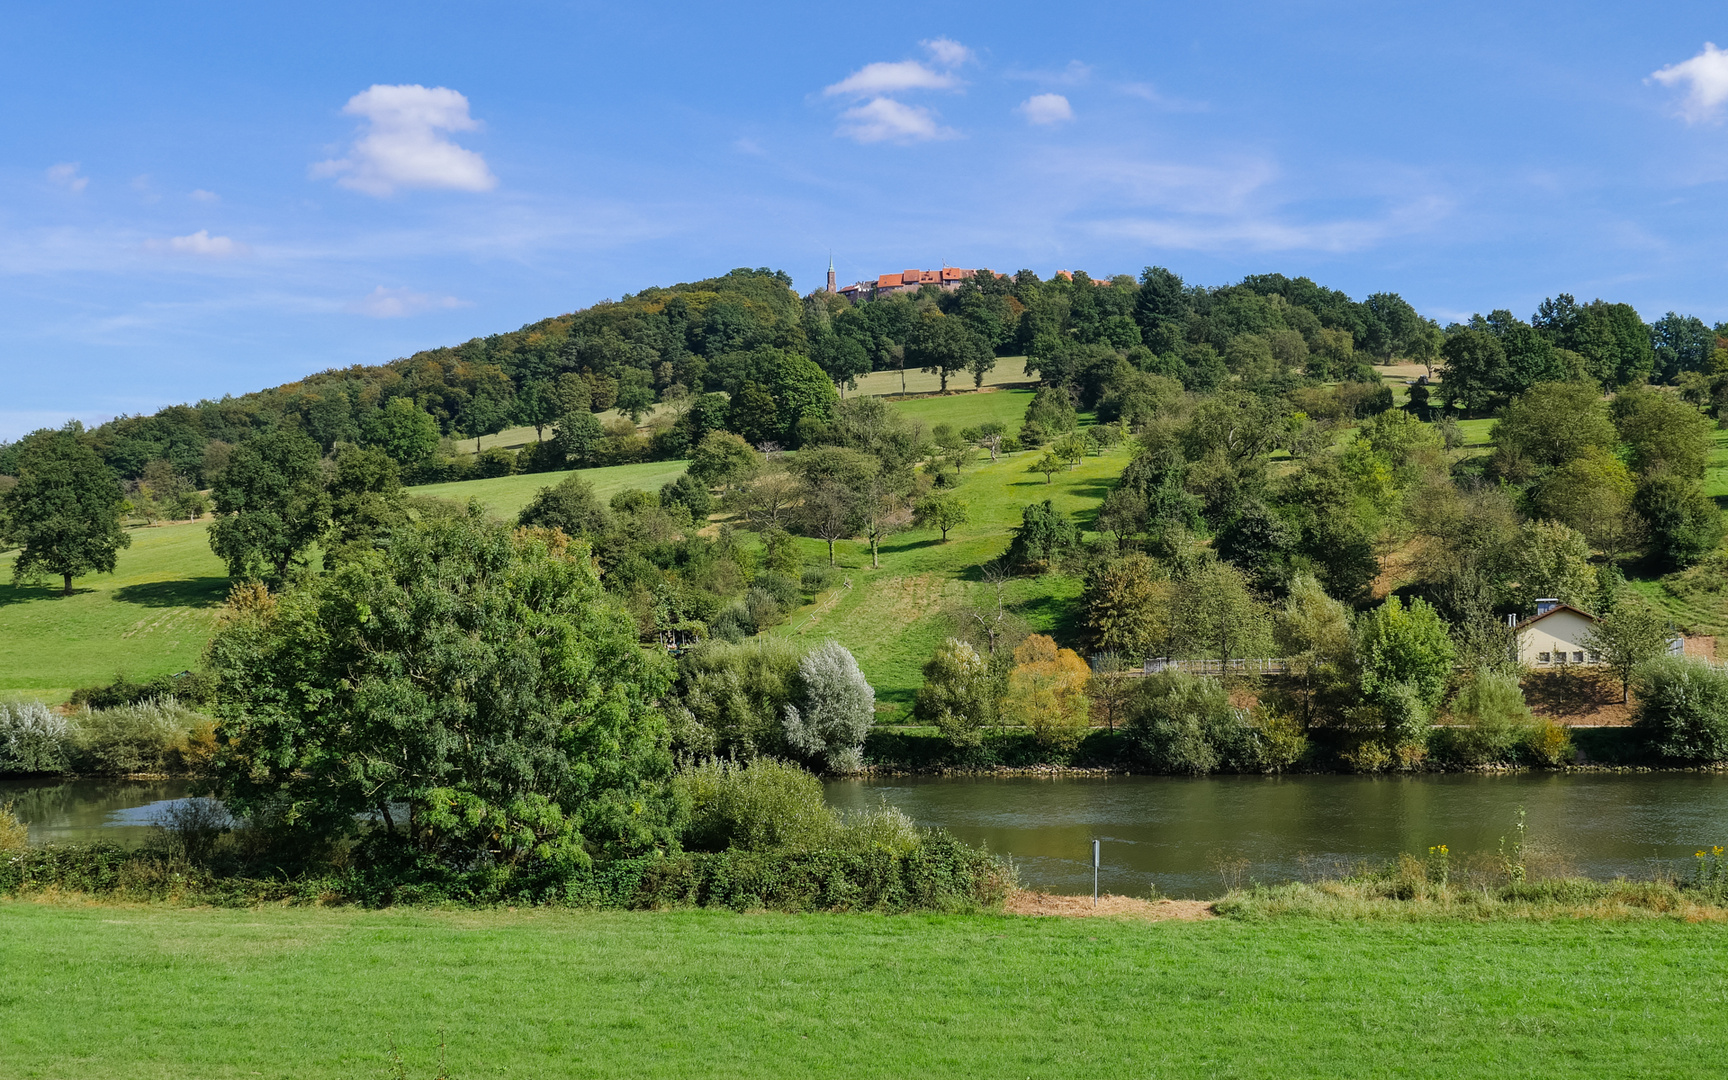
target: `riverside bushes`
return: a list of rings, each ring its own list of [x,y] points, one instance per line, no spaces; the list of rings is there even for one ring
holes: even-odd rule
[[[99,709],[86,708],[62,718],[39,702],[0,703],[0,774],[64,773],[71,772],[92,775],[187,773],[198,771],[216,748],[212,721],[169,697]]]
[[[1668,759],[1689,762],[1711,762],[1728,760],[1728,670],[1687,657],[1665,657],[1644,664],[1634,677],[1633,691],[1640,704],[1636,723],[1654,753]]]
[[[33,848],[0,862],[0,896],[22,896],[47,892],[76,893],[113,901],[162,901],[242,907],[263,903],[344,904],[379,907],[401,904],[495,905],[520,903],[621,910],[709,907],[738,910],[902,912],[920,910],[965,911],[999,906],[1013,885],[1006,863],[941,831],[926,833],[914,851],[822,849],[792,853],[732,849],[597,861],[578,869],[535,877],[431,868],[410,878],[378,868],[354,868],[290,877],[221,874],[151,850],[131,851],[108,845]]]

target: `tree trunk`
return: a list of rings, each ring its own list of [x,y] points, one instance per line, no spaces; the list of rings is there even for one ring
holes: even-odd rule
[[[876,537],[872,536],[870,543],[872,559],[872,568],[879,568],[878,547],[878,541]]]
[[[835,557],[834,540],[830,539],[827,542],[831,569],[835,565]]]
[[[68,596],[73,594],[73,575],[70,573],[63,574],[64,583],[63,594]]]

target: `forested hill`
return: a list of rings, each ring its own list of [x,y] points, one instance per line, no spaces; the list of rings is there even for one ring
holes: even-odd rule
[[[909,366],[961,377],[989,369],[997,356],[1025,356],[1029,374],[1070,388],[1084,407],[1098,406],[1119,362],[1205,393],[1233,380],[1264,389],[1315,381],[1380,381],[1365,363],[1399,356],[1445,366],[1448,403],[1480,413],[1539,380],[1585,376],[1606,386],[1706,377],[1720,329],[1672,313],[1650,326],[1628,305],[1561,297],[1545,302],[1528,323],[1502,310],[1445,328],[1421,317],[1394,292],[1358,300],[1305,279],[1264,273],[1221,288],[1192,286],[1162,267],[1095,282],[1083,274],[1041,280],[1029,270],[1010,276],[981,272],[953,293],[934,288],[858,304],[827,294],[798,298],[786,273],[762,268],[642,292],[490,336],[377,365],[327,371],[272,389],[110,421],[83,436],[120,478],[134,485],[152,471],[206,487],[226,463],[229,447],[286,425],[307,433],[326,451],[347,442],[381,446],[416,480],[449,479],[486,464],[454,452],[448,439],[492,434],[514,424],[560,435],[508,467],[529,469],[683,456],[703,428],[726,426],[753,441],[798,444],[796,401],[818,391],[818,373],[837,385],[871,370]],[[656,402],[685,402],[687,422],[607,430],[582,418],[614,408],[638,418]],[[15,474],[18,444],[0,445],[0,475]]]

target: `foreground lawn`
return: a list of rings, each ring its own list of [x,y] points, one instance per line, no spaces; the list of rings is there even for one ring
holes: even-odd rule
[[[75,578],[73,596],[62,596],[59,581],[41,587],[11,585],[12,552],[0,557],[0,695],[38,697],[51,702],[64,700],[74,688],[111,681],[118,672],[141,679],[195,667],[229,587],[225,568],[209,549],[206,522],[174,524],[131,530],[132,545],[119,553],[116,574]]]
[[[432,1077],[442,1037],[451,1077],[956,1076],[1211,1076],[1270,1077],[1716,1075],[1728,942],[1717,926],[1662,922],[1595,923],[1387,924],[1307,921],[1156,923],[977,916],[916,917],[291,910],[224,911],[0,903],[0,1072],[9,1077],[385,1077],[391,1040],[401,1047],[411,1077]]]

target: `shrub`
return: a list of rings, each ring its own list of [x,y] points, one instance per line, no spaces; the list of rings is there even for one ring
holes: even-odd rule
[[[1243,772],[1278,770],[1294,764],[1308,752],[1308,741],[1297,721],[1280,713],[1257,717],[1251,710],[1231,705],[1227,691],[1217,679],[1171,671],[1142,679],[1131,694],[1126,709],[1125,733],[1154,768],[1171,773],[1201,775],[1220,770]]]
[[[171,675],[161,675],[144,682],[134,682],[121,675],[108,685],[75,690],[70,700],[72,705],[100,709],[140,703],[169,696],[183,703],[206,704],[213,700],[216,688],[215,678],[207,671],[187,671]]]
[[[65,771],[71,764],[71,745],[69,725],[65,719],[56,715],[38,700],[8,704],[0,701],[0,773],[48,773]]]
[[[71,724],[75,766],[81,771],[108,774],[183,772],[200,754],[193,744],[206,738],[211,721],[169,697],[137,704],[97,710],[86,709],[74,716]]]
[[[764,592],[782,607],[793,607],[800,599],[800,584],[787,574],[771,571],[758,574],[753,583],[753,587]]]
[[[752,633],[759,634],[779,624],[784,616],[783,610],[772,594],[759,587],[752,587],[746,594],[743,603],[747,613],[748,623]]]
[[[952,746],[964,748],[980,746],[984,726],[990,719],[994,683],[988,663],[969,643],[950,637],[937,648],[923,669],[924,681],[917,694],[914,711],[919,721],[935,726]]]
[[[851,652],[830,639],[802,659],[797,669],[798,705],[785,705],[784,726],[787,741],[795,750],[821,762],[831,772],[844,773],[862,770],[862,745],[874,721],[875,692],[863,676]]]
[[[475,472],[480,478],[494,478],[512,475],[518,471],[518,456],[516,452],[501,446],[488,447],[476,457]]]
[[[1640,703],[1636,724],[1651,750],[1662,757],[1684,761],[1712,762],[1728,759],[1728,671],[1705,662],[1683,657],[1664,657],[1644,664],[1634,678],[1634,691]]]
[[[690,820],[683,843],[693,851],[719,851],[734,848],[749,850],[806,851],[827,846],[839,824],[833,810],[825,803],[820,782],[802,767],[765,756],[746,763],[713,758],[681,770],[672,781],[679,800],[689,802]]]
[[[1516,675],[1500,671],[1478,670],[1467,680],[1452,701],[1452,725],[1443,731],[1442,752],[1459,763],[1472,765],[1515,760],[1519,752],[1528,748],[1540,727],[1526,704]]]
[[[1536,723],[1525,733],[1523,748],[1532,760],[1543,765],[1556,766],[1568,763],[1573,759],[1574,749],[1569,729],[1545,717]]]
[[[689,651],[679,662],[678,695],[685,709],[691,714],[694,738],[685,738],[686,750],[693,743],[703,751],[744,758],[785,753],[787,748],[783,725],[783,709],[792,702],[796,689],[794,683],[802,653],[795,643],[775,638],[762,638],[742,644],[713,639]],[[718,637],[720,622],[728,616],[728,608],[710,624]]]
[[[805,569],[801,574],[800,585],[804,592],[813,594],[821,591],[831,586],[839,575],[834,569],[825,565]]]

